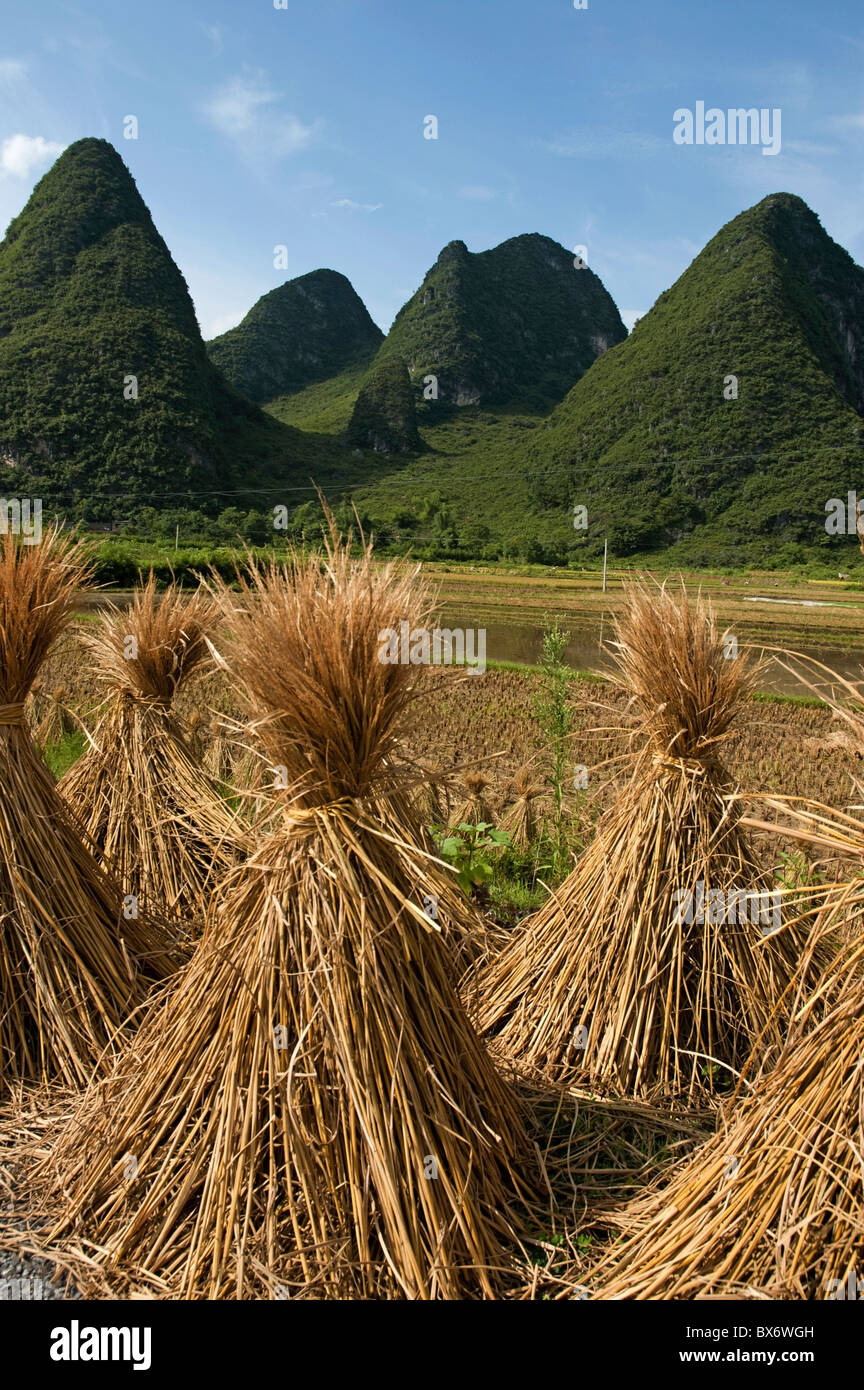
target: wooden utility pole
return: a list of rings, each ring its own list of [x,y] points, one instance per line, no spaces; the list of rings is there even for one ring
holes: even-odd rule
[[[603,571],[602,592],[606,594],[607,586],[607,567],[608,545],[608,537],[604,541],[604,562]]]

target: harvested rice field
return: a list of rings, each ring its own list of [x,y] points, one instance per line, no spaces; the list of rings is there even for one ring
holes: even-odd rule
[[[0,1262],[59,1297],[176,1300],[825,1300],[844,1288],[862,1245],[862,914],[864,703],[859,686],[810,660],[779,657],[807,698],[766,696],[759,660],[731,642],[710,600],[684,584],[630,579],[607,622],[604,679],[570,669],[564,632],[547,617],[538,666],[467,668],[382,657],[383,633],[434,631],[441,602],[427,574],[332,540],[329,553],[251,569],[239,586],[214,579],[195,593],[146,585],[118,607],[82,608],[88,570],[75,546],[57,533],[32,552],[8,542],[0,554],[0,777],[4,800],[0,902],[3,989]]]
[[[408,740],[409,753],[428,768],[440,767],[455,779],[459,769],[486,768],[495,809],[503,811],[510,782],[522,767],[538,758],[543,741],[531,708],[536,681],[528,669],[488,669],[480,679],[447,668],[431,671],[421,719]],[[729,746],[728,768],[744,790],[781,791],[839,804],[850,796],[849,777],[864,754],[854,746],[835,712],[815,698],[770,699],[757,697],[744,702],[735,724],[739,737]],[[41,717],[51,759],[70,757],[76,750],[75,733],[99,699],[79,642],[90,626],[81,624],[47,662],[34,701],[37,734]],[[573,760],[595,768],[626,748],[629,732],[626,696],[602,679],[576,679],[570,697],[577,732],[572,740]],[[213,762],[222,723],[239,715],[230,680],[212,671],[176,697],[177,709],[194,730],[195,746]],[[615,769],[596,777],[598,796],[607,795]],[[66,744],[49,736],[61,727],[72,736]]]

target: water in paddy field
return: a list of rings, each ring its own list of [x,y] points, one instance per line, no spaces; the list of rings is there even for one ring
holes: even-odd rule
[[[507,662],[529,665],[538,665],[542,654],[542,623],[483,620],[445,605],[440,625],[464,630],[482,628],[486,631],[486,662]],[[600,646],[601,624],[596,620],[579,622],[572,615],[559,618],[560,626],[570,634],[565,658],[573,669],[601,673],[612,665],[610,654]],[[837,674],[853,680],[864,680],[864,641],[852,646],[804,643],[779,635],[772,645],[789,647],[824,664]],[[813,692],[769,657],[757,683],[757,689],[776,694],[812,696]],[[131,591],[101,593],[96,591],[82,596],[80,608],[94,610],[110,602],[122,608],[131,602]],[[743,600],[760,606],[781,603],[811,611],[816,607],[846,607],[841,601],[836,604],[802,600],[784,600],[753,595]],[[613,620],[608,615],[602,625],[602,637],[607,643],[613,635]],[[742,648],[746,648],[749,638],[743,633],[738,636]],[[753,646],[754,656],[759,652],[761,640]]]
[[[485,621],[479,624],[465,615],[445,609],[442,623],[457,628],[484,627],[486,632],[486,662],[511,662],[528,665],[538,665],[542,654],[543,624]],[[609,651],[600,647],[600,623],[583,624],[562,618],[559,625],[570,634],[566,650],[566,661],[575,669],[602,673],[612,665]],[[790,641],[790,648],[821,662],[839,675],[854,680],[864,679],[864,644],[853,646],[816,645]],[[764,692],[812,697],[813,692],[766,654],[766,668],[758,677],[757,688]],[[613,625],[610,617],[603,625],[604,644],[613,637]],[[751,650],[747,636],[739,637],[742,649]],[[756,641],[751,649],[755,658],[762,646]],[[772,645],[785,646],[784,638],[779,637]]]

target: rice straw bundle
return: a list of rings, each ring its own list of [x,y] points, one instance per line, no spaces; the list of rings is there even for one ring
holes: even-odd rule
[[[420,822],[425,828],[447,826],[449,813],[449,799],[446,781],[447,775],[442,767],[438,766],[429,769],[415,788],[412,799]]]
[[[727,659],[710,609],[700,600],[690,607],[686,595],[634,586],[617,624],[615,680],[642,710],[641,733],[630,753],[630,779],[598,824],[596,836],[572,873],[535,916],[520,924],[503,951],[477,976],[475,997],[480,1028],[495,1033],[507,1055],[565,1085],[587,1081],[630,1094],[693,1094],[740,1067],[757,1036],[767,1051],[783,1042],[782,1000],[790,984],[806,933],[792,924],[774,934],[773,906],[749,895],[767,887],[728,796],[732,785],[718,758],[751,677],[744,658]]]
[[[98,865],[83,843],[52,777],[38,755],[25,720],[24,706],[39,669],[71,617],[76,589],[90,574],[81,547],[54,529],[37,544],[19,543],[9,531],[0,536],[0,1081],[57,1077],[73,1085],[87,1080],[117,1028],[144,999],[150,984],[170,973],[174,963],[161,931],[143,919],[126,921],[122,915],[120,887]]]
[[[255,825],[266,812],[271,799],[271,790],[284,785],[282,769],[270,767],[266,756],[253,732],[238,722],[231,722],[226,742],[229,753],[230,768],[227,777],[233,789],[243,800],[245,814]]]
[[[424,910],[430,867],[419,850],[404,839],[387,804],[400,798],[393,753],[417,691],[418,667],[378,662],[379,631],[427,616],[426,596],[413,577],[393,564],[375,568],[370,551],[352,564],[347,546],[332,542],[326,559],[294,557],[289,573],[252,566],[240,597],[221,588],[228,667],[251,705],[254,731],[290,789],[270,792],[269,829],[253,856],[222,884],[195,956],[145,1022],[111,1080],[92,1092],[78,1121],[61,1137],[50,1160],[63,1216],[53,1235],[80,1231],[107,1280],[175,1297],[450,1298],[491,1296],[499,1287],[516,1221],[512,1207],[533,1164],[520,1110],[470,1026],[451,980],[453,966],[442,934]],[[130,1150],[137,1157],[137,1177],[126,1180],[123,1160]]]
[[[216,786],[194,758],[172,705],[177,692],[209,656],[205,638],[214,616],[212,601],[200,591],[187,597],[174,584],[158,597],[153,573],[125,612],[112,605],[100,618],[97,630],[81,639],[107,695],[91,746],[62,779],[59,788],[105,861],[116,869],[126,893],[134,895],[142,907],[186,918],[201,915],[214,880],[233,864],[238,824]]]
[[[209,776],[217,783],[234,783],[234,748],[231,741],[226,735],[226,730],[222,719],[215,717],[209,721],[209,737],[203,757],[203,764]]]
[[[864,918],[864,880],[859,869],[864,858],[864,781],[852,770],[864,753],[864,683],[845,678],[815,659],[795,653],[783,653],[790,659],[779,662],[786,670],[828,705],[845,729],[833,731],[826,742],[826,752],[840,748],[857,759],[848,766],[851,786],[858,803],[841,810],[809,798],[774,795],[748,796],[747,800],[757,803],[783,818],[782,822],[766,822],[760,814],[745,817],[743,823],[750,828],[811,846],[821,852],[820,859],[837,861],[837,881],[824,885],[805,885],[799,892],[819,906],[820,922],[833,912],[841,938],[860,932]]]
[[[206,751],[206,738],[204,726],[204,720],[201,710],[194,706],[189,712],[185,720],[187,740],[190,748],[197,761],[203,761]]]
[[[476,824],[481,823],[492,823],[494,816],[486,791],[490,781],[480,772],[466,773],[462,780],[467,796],[453,816],[452,822],[454,826],[464,823]]]
[[[543,795],[545,788],[542,782],[537,781],[534,771],[529,767],[523,767],[516,775],[512,788],[516,798],[501,820],[500,829],[509,834],[511,844],[520,849],[527,849],[536,838],[538,826],[536,803],[537,798]]]
[[[59,742],[79,727],[78,723],[68,706],[69,692],[64,686],[56,686],[50,690],[46,689],[38,679],[34,684],[27,702],[27,710],[33,732],[34,743],[41,749]]]
[[[845,1298],[848,1275],[860,1269],[864,1235],[864,940],[859,935],[832,963],[796,1021],[775,1068],[759,1076],[749,1096],[730,1099],[720,1131],[672,1174],[672,1180],[611,1217],[628,1238],[613,1247],[585,1281],[592,1295],[613,1299],[690,1299],[704,1297]]]

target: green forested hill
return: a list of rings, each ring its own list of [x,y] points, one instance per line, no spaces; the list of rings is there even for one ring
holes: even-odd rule
[[[0,246],[0,453],[9,471],[3,479],[6,493],[36,487],[46,499],[95,516],[123,515],[138,500],[173,505],[165,499],[185,491],[194,496],[253,484],[255,476],[281,478],[308,473],[311,452],[303,435],[281,426],[231,390],[208,360],[188,289],[120,156],[106,140],[84,139],[70,146],[41,180]]]
[[[371,449],[377,453],[419,453],[423,447],[417,427],[415,403],[409,374],[405,362],[395,357],[387,357],[373,367],[361,388],[353,409],[346,436],[346,442],[354,448]]]
[[[384,337],[346,277],[330,269],[321,269],[291,280],[260,298],[239,325],[207,343],[209,355],[235,389],[253,401],[266,402],[301,391],[313,383],[325,381],[352,367],[369,365]]]
[[[864,491],[864,271],[829,237],[804,201],[777,193],[728,222],[627,337],[615,306],[593,271],[574,268],[572,254],[545,236],[520,236],[482,254],[450,242],[383,340],[347,279],[333,271],[314,271],[263,297],[238,328],[214,341],[208,357],[186,285],[119,154],[106,141],[87,139],[70,146],[38,184],[0,246],[0,463],[5,497],[34,496],[72,518],[124,521],[135,534],[218,540],[273,537],[272,506],[287,505],[297,535],[317,517],[316,485],[349,518],[353,503],[384,542],[443,557],[519,558],[577,565],[600,554],[607,537],[613,557],[658,557],[685,565],[784,564],[858,554],[856,538],[825,533],[827,499]],[[221,367],[266,404],[266,412],[228,382]],[[572,526],[575,506],[587,508],[587,532]],[[438,402],[423,388],[435,376]]]
[[[448,408],[470,405],[520,404],[532,410],[548,408],[567,392],[601,353],[627,335],[611,296],[590,268],[575,269],[573,254],[546,236],[532,234],[514,237],[489,251],[472,254],[461,240],[447,244],[415,295],[400,309],[377,358],[400,357],[406,362],[419,397],[423,398],[424,377],[436,376],[440,406]]]
[[[862,485],[864,451],[864,272],[824,231],[816,216],[799,197],[776,193],[734,219],[717,234],[672,288],[665,292],[624,342],[599,359],[531,440],[529,469],[534,504],[544,516],[569,515],[577,502],[589,509],[588,550],[598,553],[605,535],[618,556],[676,545],[700,549],[711,563],[763,555],[780,545],[826,546],[825,501]]]
[[[613,557],[665,557],[672,563],[717,565],[794,563],[843,556],[842,567],[856,563],[856,538],[826,534],[827,499],[864,489],[864,272],[823,230],[816,215],[797,197],[777,193],[729,222],[624,340],[597,358],[551,415],[519,403],[465,407],[436,414],[421,407],[419,417],[426,454],[371,469],[353,493],[366,512],[392,534],[431,546],[434,553],[493,558],[496,553],[574,564],[599,557],[607,536]],[[334,428],[345,428],[348,381],[335,379],[329,394],[304,404],[319,428],[327,428],[325,402]],[[453,313],[442,315],[452,361],[468,352],[470,334],[460,341]],[[452,258],[447,274],[458,278],[467,253],[457,247]],[[378,360],[404,338],[397,319]],[[572,526],[577,504],[588,509],[588,531]]]

